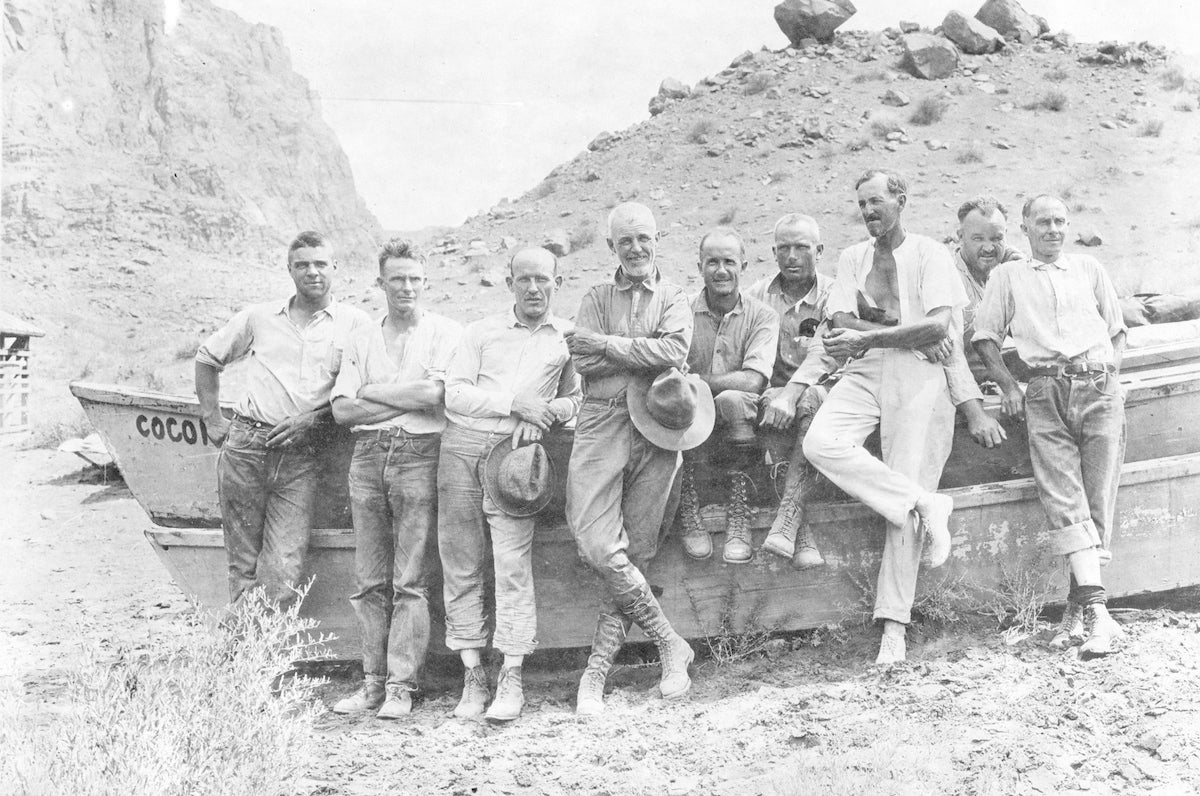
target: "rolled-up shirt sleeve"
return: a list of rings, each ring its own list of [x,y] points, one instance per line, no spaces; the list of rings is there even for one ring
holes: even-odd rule
[[[338,398],[344,398],[355,399],[365,380],[365,364],[367,344],[367,329],[362,329],[349,340],[343,353],[340,367],[331,392],[331,401]]]
[[[221,371],[228,365],[242,358],[248,353],[253,342],[253,329],[251,309],[247,308],[239,312],[220,329],[215,332],[200,346],[195,356],[196,361]]]
[[[809,344],[803,361],[789,380],[789,383],[811,385],[818,384],[823,376],[837,370],[839,366],[837,361],[827,353],[823,341],[824,333],[829,329],[827,320],[820,325]]]
[[[829,291],[825,307],[825,318],[831,318],[840,311],[857,316],[858,308],[857,295],[858,291],[857,278],[858,258],[854,256],[855,247],[842,252],[839,258],[835,280]]]
[[[1012,292],[1008,268],[1002,265],[994,270],[989,278],[974,318],[974,332],[971,339],[973,344],[985,340],[990,340],[998,346],[1002,345],[1010,326],[1014,312]]]
[[[768,308],[764,308],[747,342],[745,355],[742,364],[742,369],[762,374],[769,384],[772,376],[780,331],[780,323],[778,315]]]
[[[967,305],[968,299],[950,252],[939,244],[925,251],[925,260],[922,264],[919,290],[922,308],[926,315],[942,307],[948,307],[957,310]]]

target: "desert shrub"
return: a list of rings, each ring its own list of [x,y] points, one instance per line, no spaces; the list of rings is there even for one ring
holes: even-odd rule
[[[1026,106],[1027,109],[1035,109],[1039,108],[1056,112],[1060,112],[1066,109],[1069,105],[1069,97],[1065,92],[1058,90],[1050,90],[1037,101]]]
[[[1161,136],[1164,125],[1163,119],[1152,118],[1144,121],[1138,128],[1138,135],[1142,137],[1157,137]]]
[[[786,170],[776,170],[769,173],[768,176],[769,184],[776,184],[785,182],[792,176],[790,172]]]
[[[1173,110],[1185,112],[1192,112],[1197,110],[1198,104],[1197,98],[1187,94],[1183,94],[1176,98],[1172,105]]]
[[[888,74],[886,70],[878,68],[858,73],[852,78],[852,82],[858,84],[875,81],[887,80]]]
[[[707,143],[710,136],[714,133],[716,126],[712,119],[703,118],[697,120],[690,129],[687,135],[687,140],[691,143],[700,144]]]
[[[955,161],[960,164],[980,163],[984,161],[984,156],[982,150],[975,141],[972,141],[967,148],[959,152],[955,157]]]
[[[929,126],[941,120],[948,108],[948,104],[942,99],[935,97],[925,97],[918,102],[909,118],[910,123],[922,126]]]
[[[717,218],[717,225],[728,225],[732,224],[738,215],[739,209],[737,206],[729,206],[723,210]]]
[[[293,793],[314,745],[313,718],[321,709],[313,694],[319,682],[293,674],[292,662],[314,655],[321,645],[308,634],[316,623],[298,618],[297,607],[279,614],[258,597],[250,597],[232,619],[238,630],[207,631],[200,616],[193,614],[185,633],[158,641],[150,650],[120,650],[114,659],[102,660],[98,648],[87,649],[85,663],[68,677],[68,711],[52,713],[26,702],[13,687],[0,693],[0,780],[19,793],[124,794],[159,793]]]
[[[849,151],[856,152],[865,149],[871,148],[871,139],[865,136],[860,136],[848,141],[846,147]]]
[[[578,251],[588,247],[595,241],[597,233],[595,228],[590,222],[581,222],[567,233],[571,252]]]
[[[989,596],[984,605],[984,612],[994,616],[1004,629],[1006,639],[1013,642],[1039,631],[1042,626],[1041,617],[1044,607],[1055,591],[1049,577],[1035,567],[1019,567],[1013,570],[1003,569],[998,588],[988,590]]]
[[[746,95],[753,95],[763,93],[773,85],[774,81],[771,75],[766,72],[756,72],[749,77],[746,82],[743,90]]]
[[[1179,64],[1170,64],[1159,74],[1159,84],[1164,90],[1173,91],[1187,91],[1192,92],[1200,90],[1200,81],[1186,71]]]
[[[1043,78],[1048,81],[1053,82],[1061,82],[1067,80],[1070,76],[1070,72],[1061,66],[1059,66],[1044,73]]]
[[[191,337],[177,341],[172,355],[174,360],[181,361],[194,358],[199,346],[199,341]]]
[[[869,128],[872,134],[878,138],[886,138],[891,132],[902,132],[903,128],[895,117],[885,113],[874,116],[870,122]]]

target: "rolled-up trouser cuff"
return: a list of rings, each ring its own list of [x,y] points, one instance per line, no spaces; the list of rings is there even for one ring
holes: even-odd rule
[[[1101,539],[1093,521],[1089,519],[1060,528],[1051,530],[1051,553],[1066,556],[1079,551],[1101,546]]]
[[[457,639],[447,635],[445,638],[445,643],[448,650],[452,652],[458,652],[463,650],[476,649],[482,649],[486,648],[488,643],[487,639]]]
[[[888,620],[897,622],[906,625],[910,623],[911,619],[911,610],[906,608],[882,607],[877,606],[874,610],[873,615],[873,621],[881,621]]]

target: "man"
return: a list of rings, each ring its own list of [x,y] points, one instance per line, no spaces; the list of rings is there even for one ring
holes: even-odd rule
[[[458,652],[466,670],[461,700],[453,713],[460,717],[475,717],[487,710],[487,718],[496,722],[516,720],[523,706],[522,669],[524,657],[536,647],[536,608],[531,556],[534,527],[533,513],[511,516],[497,498],[485,491],[480,472],[493,447],[531,444],[545,457],[538,442],[551,426],[565,423],[576,414],[582,393],[563,335],[571,326],[551,313],[551,300],[562,281],[555,257],[543,248],[526,248],[512,258],[506,283],[516,302],[510,310],[468,325],[446,379],[447,429],[443,437],[438,475],[439,513],[439,549],[443,568],[447,648]],[[505,655],[493,702],[487,707],[490,691],[480,654],[489,639],[484,590],[489,538],[495,577],[495,648]]]
[[[678,452],[657,447],[633,426],[625,395],[635,379],[648,379],[662,370],[684,366],[692,335],[692,317],[689,303],[682,289],[663,280],[656,263],[657,227],[649,208],[637,203],[623,203],[612,210],[608,220],[608,246],[619,262],[612,282],[592,287],[582,300],[573,331],[567,334],[568,347],[583,381],[584,399],[579,413],[568,471],[566,515],[584,560],[602,577],[606,594],[606,607],[600,612],[590,657],[578,689],[577,714],[590,715],[602,712],[604,681],[632,622],[636,622],[659,649],[662,668],[660,690],[664,699],[685,695],[691,684],[687,669],[694,656],[689,644],[672,629],[641,570],[657,551],[658,533],[680,458]]]
[[[701,239],[697,266],[705,286],[691,301],[694,331],[687,359],[689,371],[707,383],[715,399],[716,431],[703,446],[683,454],[680,512],[684,549],[692,558],[707,559],[712,553],[711,538],[701,524],[695,478],[697,464],[717,465],[727,470],[730,486],[723,560],[727,563],[747,563],[752,557],[747,499],[748,477],[744,471],[759,448],[755,433],[760,394],[771,378],[779,331],[779,316],[762,302],[742,295],[739,289],[740,276],[748,266],[742,237],[732,228],[719,227],[706,233]]]
[[[1025,417],[1035,481],[1053,535],[1052,550],[1066,558],[1071,574],[1069,602],[1053,646],[1082,643],[1082,655],[1107,655],[1123,631],[1108,614],[1101,576],[1101,549],[1107,547],[1113,528],[1116,496],[1124,450],[1124,406],[1117,373],[1127,334],[1115,291],[1103,267],[1091,256],[1062,252],[1069,224],[1067,206],[1056,197],[1039,194],[1024,203],[1021,227],[1030,242],[1032,261],[1005,263],[993,271],[975,320],[974,344],[1002,392],[1002,411],[1013,418]],[[1024,395],[1000,356],[999,345],[1010,334],[1021,358],[1029,367],[1029,386]]]
[[[948,557],[950,546],[948,523],[954,502],[935,491],[953,439],[954,410],[948,380],[967,369],[942,368],[941,359],[961,363],[961,310],[967,301],[948,252],[939,242],[906,231],[900,219],[907,202],[907,184],[897,175],[872,169],[856,182],[859,208],[871,239],[846,249],[840,257],[836,282],[826,306],[834,329],[824,340],[826,351],[837,360],[848,360],[844,373],[815,416],[802,446],[805,458],[836,485],[884,517],[888,525],[877,588],[874,617],[885,624],[877,664],[889,664],[905,659],[905,630],[910,617],[924,536],[930,537],[930,565],[939,567]],[[868,453],[861,444],[877,426],[881,429],[882,462]],[[864,316],[881,318],[883,323],[864,320]]]
[[[957,232],[959,246],[955,254],[955,262],[969,302],[963,310],[964,349],[970,372],[978,383],[988,379],[988,370],[971,344],[974,328],[974,317],[981,299],[991,271],[1002,262],[1022,259],[1021,253],[1008,247],[1006,241],[1007,210],[992,196],[978,196],[964,202],[957,210],[959,225]]]
[[[809,470],[802,456],[802,438],[826,391],[817,378],[837,367],[825,356],[818,332],[824,326],[826,300],[833,280],[815,270],[823,251],[818,224],[811,216],[794,213],[783,216],[775,223],[773,251],[780,272],[753,285],[746,294],[774,308],[780,319],[779,345],[770,385],[762,394],[760,428],[768,441],[782,440],[778,457],[788,462],[787,476],[780,505],[771,529],[763,543],[763,549],[789,559],[797,569],[810,569],[824,563],[807,524],[803,522],[803,494],[809,481]],[[804,372],[816,368],[816,372],[799,380],[792,380],[807,362]]]
[[[348,337],[369,320],[361,310],[335,302],[331,291],[336,267],[330,247],[322,233],[306,230],[290,243],[287,263],[296,293],[286,301],[254,305],[240,312],[204,342],[195,358],[195,387],[210,440],[222,447],[218,460],[218,486],[229,571],[230,599],[236,607],[249,589],[261,586],[267,599],[284,606],[294,601],[304,568],[319,470],[318,450],[321,430],[330,420],[330,395]],[[246,357],[245,386],[230,423],[222,415],[219,408],[220,374],[227,365]]]
[[[380,252],[377,284],[386,296],[387,314],[380,322],[366,325],[352,340],[333,391],[333,413],[339,423],[353,426],[355,446],[348,477],[356,545],[355,562],[356,593],[350,598],[362,635],[364,684],[358,692],[336,703],[333,710],[342,714],[376,709],[379,719],[397,719],[412,711],[412,692],[417,690],[430,639],[429,589],[435,572],[434,541],[437,507],[436,483],[439,443],[446,422],[442,408],[445,373],[462,331],[457,323],[425,309],[421,300],[427,283],[425,256],[409,240],[393,239]]]

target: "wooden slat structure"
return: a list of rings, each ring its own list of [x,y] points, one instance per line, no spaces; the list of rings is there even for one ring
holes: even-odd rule
[[[44,332],[37,327],[8,313],[0,311],[0,435],[18,434],[29,430],[28,408],[30,392],[30,338],[44,336]]]

